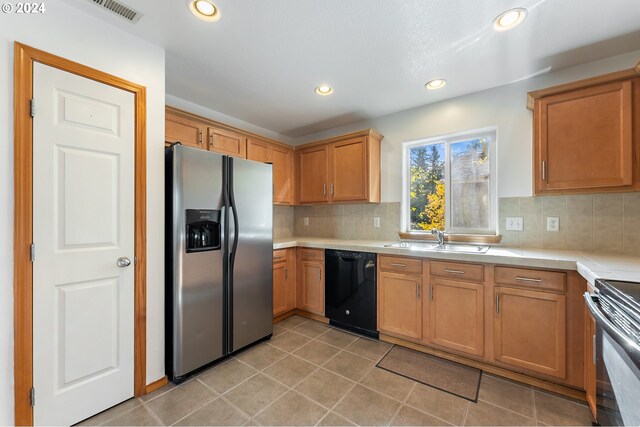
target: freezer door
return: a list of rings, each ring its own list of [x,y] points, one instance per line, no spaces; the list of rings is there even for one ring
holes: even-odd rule
[[[197,250],[189,250],[187,243],[191,238],[204,245],[211,236],[205,236],[207,229],[203,224],[216,219],[220,221],[219,227],[208,227],[216,233],[224,227],[224,196],[223,156],[192,148],[174,146],[172,215],[173,241],[173,282],[167,296],[171,301],[173,334],[172,339],[173,378],[180,377],[223,356],[223,274],[224,232],[220,236],[220,241]],[[200,227],[188,227],[189,223],[200,224]],[[195,235],[187,236],[187,229]],[[202,219],[196,216],[202,211]]]
[[[230,258],[231,299],[229,303],[232,314],[232,334],[230,338],[231,351],[236,351],[254,342],[272,334],[272,296],[273,292],[272,277],[273,272],[272,257],[273,245],[272,222],[272,165],[265,164],[242,159],[230,158],[230,196],[233,214],[229,219],[230,232],[229,236]]]

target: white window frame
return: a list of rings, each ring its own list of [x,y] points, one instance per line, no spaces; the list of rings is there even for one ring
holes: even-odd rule
[[[403,178],[402,189],[402,210],[401,229],[403,233],[418,234],[430,233],[429,231],[411,230],[410,225],[410,199],[409,195],[410,185],[410,149],[417,146],[421,146],[444,143],[445,147],[445,233],[450,234],[465,234],[494,235],[498,234],[497,220],[498,212],[497,181],[497,164],[498,130],[495,126],[426,138],[403,143],[403,153],[402,174]],[[489,191],[490,206],[489,219],[489,228],[483,229],[462,229],[450,228],[451,220],[451,211],[448,207],[450,198],[450,146],[455,143],[488,136],[492,139],[488,145],[490,166]]]

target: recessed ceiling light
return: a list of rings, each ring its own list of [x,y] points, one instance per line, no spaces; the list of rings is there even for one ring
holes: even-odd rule
[[[527,10],[524,8],[514,8],[504,12],[494,19],[493,24],[494,30],[499,31],[506,31],[514,28],[524,21],[527,15]]]
[[[425,88],[431,90],[439,89],[445,86],[446,84],[446,80],[442,79],[435,79],[430,81],[425,84]]]
[[[209,0],[188,0],[187,3],[191,11],[194,15],[200,19],[205,21],[214,22],[220,19],[220,12],[218,8],[213,1]]]
[[[323,84],[318,86],[315,89],[315,93],[319,95],[326,96],[332,94],[335,90],[330,86],[326,84]]]

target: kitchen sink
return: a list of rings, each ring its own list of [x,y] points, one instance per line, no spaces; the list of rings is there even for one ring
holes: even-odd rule
[[[490,246],[485,246],[465,244],[445,244],[441,245],[436,243],[401,241],[385,245],[385,247],[396,248],[405,248],[410,250],[423,251],[445,252],[460,253],[469,253],[482,254],[487,252]]]

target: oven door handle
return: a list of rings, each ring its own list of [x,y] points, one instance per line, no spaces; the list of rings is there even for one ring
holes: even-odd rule
[[[594,299],[599,298],[598,295],[585,292],[584,299],[588,309],[594,317],[597,324],[599,324],[611,335],[616,338],[617,341],[624,344],[625,349],[629,352],[631,357],[640,358],[640,346],[632,340],[603,314],[594,301]]]

